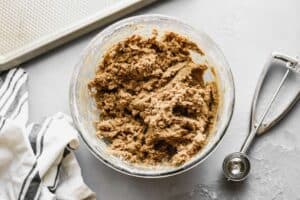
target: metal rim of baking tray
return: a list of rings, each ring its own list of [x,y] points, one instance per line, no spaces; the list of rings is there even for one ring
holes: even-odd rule
[[[77,79],[79,73],[80,67],[78,64],[75,67],[70,81],[69,100],[70,109],[72,118],[81,138],[92,154],[105,165],[119,172],[130,176],[142,178],[163,178],[172,176],[180,174],[189,170],[197,166],[205,160],[215,151],[217,147],[220,143],[224,136],[229,126],[233,114],[235,103],[235,86],[232,72],[226,59],[223,53],[217,44],[205,33],[201,31],[206,36],[209,41],[215,45],[215,47],[223,57],[226,63],[226,67],[225,65],[227,75],[230,81],[230,93],[229,95],[231,99],[228,108],[229,112],[226,119],[225,124],[222,128],[221,134],[217,141],[213,145],[210,150],[199,159],[194,160],[183,167],[179,167],[173,170],[164,173],[150,174],[145,174],[137,172],[132,172],[110,162],[106,159],[98,155],[97,151],[91,146],[82,133],[82,131],[85,131],[84,127],[80,121],[78,108],[76,106],[76,98],[75,98]],[[174,20],[179,23],[182,23],[186,26],[195,30],[195,29],[187,23],[174,17],[158,14],[145,14],[147,15],[142,15],[126,18],[115,23],[106,28],[102,31],[94,38],[90,42],[86,49],[82,52],[81,56],[85,54],[90,44],[92,44],[94,40],[96,40],[98,35],[103,34],[109,30],[107,29],[117,30],[127,22],[134,20],[149,18],[154,17],[158,18],[162,20]],[[200,31],[196,29],[196,31],[200,33]]]

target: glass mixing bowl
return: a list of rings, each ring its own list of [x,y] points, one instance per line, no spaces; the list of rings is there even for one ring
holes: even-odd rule
[[[203,161],[217,146],[223,137],[231,119],[233,111],[235,97],[233,77],[227,62],[221,51],[213,41],[203,32],[195,29],[187,24],[171,17],[159,15],[143,15],[125,19],[107,27],[93,39],[80,57],[72,75],[70,89],[70,108],[73,119],[82,139],[92,153],[106,165],[116,170],[129,175],[148,178],[163,177],[174,175],[190,169]],[[89,94],[87,86],[88,82],[94,78],[97,67],[107,49],[112,45],[134,34],[139,34],[145,36],[150,36],[153,29],[157,29],[158,33],[163,33],[166,31],[173,31],[188,38],[197,44],[204,51],[206,55],[200,58],[205,60],[214,67],[216,76],[219,83],[219,88],[221,95],[221,103],[218,111],[215,128],[212,133],[207,145],[190,160],[179,166],[145,166],[129,163],[116,156],[109,154],[107,147],[104,141],[96,137],[96,132],[94,122],[98,120],[99,116],[94,100]],[[212,76],[205,76],[209,80]]]

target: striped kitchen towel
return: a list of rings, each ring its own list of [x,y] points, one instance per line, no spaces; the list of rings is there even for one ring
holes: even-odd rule
[[[28,104],[27,73],[22,69],[13,69],[8,72],[0,74],[0,200],[33,200],[38,199],[43,200],[64,199],[62,200],[96,199],[94,194],[83,181],[81,174],[81,170],[73,152],[79,146],[79,142],[76,131],[70,118],[64,114],[59,113],[42,121],[41,123],[28,124]]]

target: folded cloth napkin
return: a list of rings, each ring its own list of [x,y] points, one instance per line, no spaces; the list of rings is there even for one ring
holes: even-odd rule
[[[39,123],[28,124],[28,105],[27,74],[23,69],[13,69],[8,72],[1,74],[0,85],[0,200],[33,200],[37,199],[42,200],[51,200],[55,199],[72,200],[86,199],[89,200],[96,199],[94,194],[84,182],[81,175],[81,170],[73,152],[79,146],[79,142],[76,131],[70,118],[64,114],[60,113],[46,119]]]

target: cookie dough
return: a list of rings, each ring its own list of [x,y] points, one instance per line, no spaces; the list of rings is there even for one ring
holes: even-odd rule
[[[156,33],[148,39],[139,35],[134,35],[116,44],[106,52],[93,80],[88,85],[91,94],[94,98],[100,113],[99,121],[96,122],[97,136],[104,139],[111,153],[134,163],[150,165],[164,164],[171,165],[180,165],[187,161],[204,147],[207,141],[215,120],[219,102],[219,96],[216,81],[204,82],[203,75],[208,67],[204,64],[196,64],[192,59],[191,52],[204,55],[203,51],[194,43],[184,37],[172,32],[169,32],[158,38]]]

